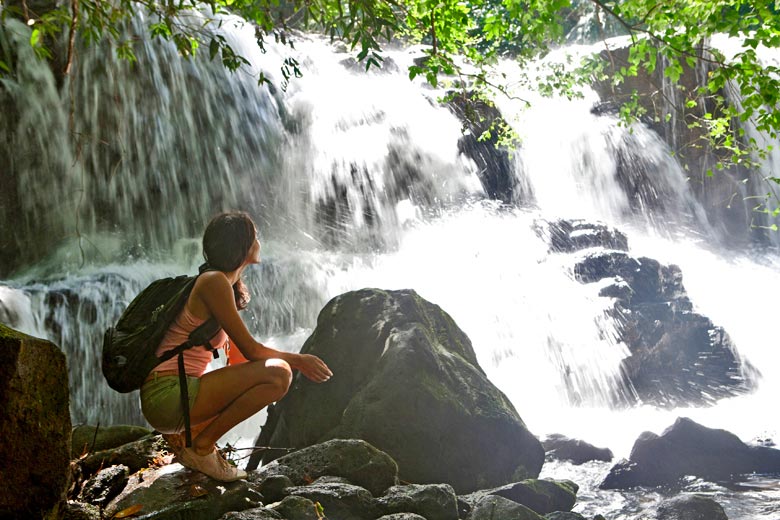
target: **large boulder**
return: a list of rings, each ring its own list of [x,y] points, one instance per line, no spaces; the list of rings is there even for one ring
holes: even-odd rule
[[[522,505],[541,515],[557,511],[570,511],[575,503],[579,486],[573,482],[566,480],[558,481],[542,479],[530,479],[523,481],[491,489],[481,490],[471,494],[459,497],[473,508],[483,500],[485,496],[498,496]]]
[[[398,463],[400,479],[416,483],[450,483],[456,491],[462,493],[537,476],[545,455],[540,443],[527,429],[511,403],[487,378],[478,363],[469,339],[446,312],[409,290],[391,291],[365,289],[340,295],[330,301],[320,313],[316,329],[303,346],[302,352],[320,356],[335,373],[328,383],[317,385],[298,375],[289,392],[269,413],[269,419],[258,440],[258,445],[278,447],[303,447],[336,438],[362,438],[389,455]]]
[[[657,520],[729,520],[722,507],[714,500],[708,497],[700,495],[687,495],[687,494],[671,498],[663,501],[658,507],[656,516]]]
[[[550,460],[565,460],[577,465],[593,460],[608,462],[612,460],[614,454],[607,448],[599,448],[581,440],[569,438],[559,434],[551,434],[542,443],[546,453],[546,458]]]
[[[68,377],[65,356],[55,345],[47,341],[22,334],[0,324],[0,352],[3,361],[0,365],[0,459],[4,461],[0,466],[0,517],[21,518],[58,518],[64,514],[69,472],[71,423],[69,411]]]
[[[279,484],[289,483],[296,486],[306,485],[323,476],[342,477],[351,483],[364,488],[371,492],[374,496],[378,496],[397,483],[398,468],[394,460],[384,453],[364,441],[356,439],[334,439],[318,445],[310,446],[284,456],[266,465],[260,470],[251,474],[248,479],[259,484],[263,490],[267,488],[271,496],[279,497],[288,494]]]
[[[378,501],[381,511],[386,514],[405,513],[416,513],[429,520],[458,520],[458,509],[457,498],[452,487],[447,484],[431,484],[423,485],[409,484],[411,485],[395,486],[389,489]]]
[[[242,480],[230,483],[220,483],[200,473],[183,469],[177,464],[139,472],[131,476],[129,482],[123,491],[109,503],[104,511],[106,519],[131,508],[139,509],[139,513],[147,520],[177,520],[183,518],[191,520],[213,520],[230,511],[241,511],[261,506],[262,497],[249,482]]]
[[[615,300],[611,313],[619,325],[618,330],[621,339],[632,354],[622,362],[623,371],[635,390],[639,401],[665,407],[674,407],[687,404],[711,405],[718,399],[744,393],[752,389],[759,372],[747,362],[740,358],[728,334],[708,318],[695,312],[682,283],[682,273],[677,265],[664,265],[654,259],[645,257],[636,258],[624,252],[600,251],[585,255],[574,267],[575,278],[583,283],[601,282],[600,295]]]
[[[643,432],[635,442],[628,460],[622,460],[612,468],[600,487],[604,489],[621,489],[639,486],[673,485],[684,476],[694,476],[713,481],[723,481],[746,473],[780,473],[780,450],[758,446],[748,446],[733,434],[724,430],[707,428],[687,418],[678,418],[674,424],[659,436],[651,432]]]
[[[523,520],[544,520],[544,518],[525,506],[513,501],[500,496],[492,495],[484,495],[476,504],[467,517],[468,520],[496,520],[500,519]]]

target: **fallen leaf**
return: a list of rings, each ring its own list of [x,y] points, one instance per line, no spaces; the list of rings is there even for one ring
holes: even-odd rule
[[[207,490],[202,486],[198,484],[193,484],[190,488],[189,493],[191,497],[195,498],[206,495],[208,494],[208,490]]]
[[[139,504],[131,506],[120,511],[113,515],[112,519],[119,519],[128,517],[134,515],[142,510],[143,506]]]

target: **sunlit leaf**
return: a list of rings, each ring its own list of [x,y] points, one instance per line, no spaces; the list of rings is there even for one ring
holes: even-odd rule
[[[136,504],[118,512],[111,517],[114,519],[120,519],[129,517],[134,515],[141,511],[144,507],[140,504]]]

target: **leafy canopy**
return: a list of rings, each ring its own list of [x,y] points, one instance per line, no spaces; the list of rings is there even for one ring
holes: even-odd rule
[[[317,30],[348,44],[367,68],[382,65],[382,45],[394,39],[427,45],[427,60],[409,69],[410,79],[422,74],[433,86],[453,76],[477,89],[491,86],[501,91],[504,86],[488,72],[498,58],[510,57],[518,61],[520,69],[562,43],[577,16],[589,11],[600,34],[611,24],[633,40],[627,63],[617,66],[609,60],[609,51],[582,63],[577,70],[554,69],[539,86],[541,92],[576,95],[577,85],[607,79],[617,86],[638,75],[652,75],[663,62],[663,74],[673,83],[680,81],[685,69],[704,65],[706,75],[697,87],[686,92],[683,108],[706,107],[704,113],[689,124],[702,129],[716,148],[729,154],[724,161],[739,164],[767,151],[732,121],[752,121],[758,131],[775,141],[780,130],[780,67],[760,61],[761,50],[780,47],[780,0],[290,0],[138,0],[70,0],[59,5],[51,0],[2,0],[2,16],[22,17],[33,28],[30,43],[42,59],[53,59],[50,42],[61,33],[68,35],[68,51],[64,73],[68,73],[77,36],[92,43],[110,39],[120,57],[134,62],[133,37],[122,29],[139,12],[146,12],[147,28],[150,35],[174,42],[182,56],[191,56],[205,49],[211,59],[220,59],[226,68],[234,70],[247,62],[213,29],[217,15],[234,13],[255,24],[258,46],[271,38],[292,46],[289,29]],[[717,33],[739,39],[743,45],[729,57],[708,42]],[[642,106],[634,92],[620,112],[628,120],[642,114]],[[282,65],[285,81],[301,72],[292,57]],[[12,58],[0,54],[0,74],[13,74]],[[741,103],[728,102],[729,89],[741,92]],[[468,70],[460,65],[463,57],[469,62]]]

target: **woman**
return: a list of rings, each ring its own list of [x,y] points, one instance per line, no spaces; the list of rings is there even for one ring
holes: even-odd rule
[[[168,330],[156,352],[158,356],[185,341],[189,333],[213,316],[223,329],[211,341],[212,348],[229,348],[229,365],[205,374],[206,367],[213,357],[211,351],[201,346],[184,351],[184,362],[189,394],[192,447],[184,447],[183,436],[184,420],[180,397],[177,358],[173,358],[157,366],[141,388],[142,410],[149,423],[164,435],[176,453],[177,459],[185,466],[202,472],[215,479],[226,482],[246,478],[246,473],[225,461],[216,449],[215,444],[219,438],[236,425],[285,395],[291,382],[293,369],[297,369],[310,380],[320,383],[328,380],[333,374],[322,360],[312,355],[282,352],[263,345],[252,337],[238,312],[247,306],[249,295],[241,276],[246,267],[260,262],[260,247],[254,223],[245,212],[233,212],[217,215],[207,226],[203,240],[203,251],[207,268],[197,279],[183,310]],[[235,365],[236,358],[243,362]]]

